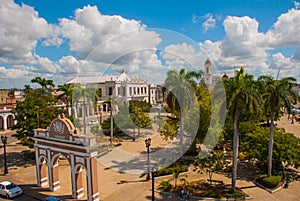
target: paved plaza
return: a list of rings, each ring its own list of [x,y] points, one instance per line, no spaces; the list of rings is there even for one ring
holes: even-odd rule
[[[139,177],[144,172],[140,170],[146,165],[145,142],[145,138],[151,137],[152,141],[151,146],[152,150],[158,150],[162,147],[167,147],[170,143],[161,139],[160,135],[148,133],[142,133],[142,138],[137,138],[135,142],[130,139],[122,141],[122,145],[114,148],[109,152],[101,157],[98,164],[98,179],[100,199],[104,201],[151,200],[151,181],[145,181],[145,177]],[[7,149],[9,165],[9,175],[3,175],[3,149],[0,150],[0,164],[1,168],[0,181],[10,180],[20,185],[25,190],[25,194],[13,200],[41,200],[47,196],[52,195],[60,197],[64,200],[72,200],[71,195],[71,181],[70,168],[67,160],[60,160],[59,165],[59,174],[61,187],[58,191],[52,192],[48,191],[47,188],[39,188],[36,184],[36,177],[35,162],[32,160],[24,160],[22,156],[29,148],[22,146],[18,141],[8,144]],[[282,200],[286,201],[299,200],[300,194],[300,182],[292,182],[289,187],[272,194],[256,186],[251,181],[241,180],[237,180],[237,186],[256,200],[269,200],[276,201]],[[287,132],[291,132],[300,138],[300,124],[296,121],[293,125],[286,116],[277,122],[278,127],[284,127]],[[177,196],[172,195],[162,194],[157,191],[155,193],[155,200],[178,200]],[[191,171],[187,173],[187,180],[192,181],[203,178],[208,179],[207,175],[202,175]],[[227,176],[219,174],[214,174],[212,179],[224,181],[227,185],[231,183],[231,178]],[[162,180],[171,180],[173,176],[155,179],[156,188]],[[137,156],[139,163],[126,164],[126,161],[131,161]],[[86,188],[86,182],[83,182],[85,190]],[[81,200],[87,200],[85,195]],[[198,200],[192,198],[189,200]],[[1,201],[6,199],[0,198]]]

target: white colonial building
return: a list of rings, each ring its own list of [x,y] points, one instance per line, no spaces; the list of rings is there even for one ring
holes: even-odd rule
[[[101,105],[104,101],[111,97],[116,97],[118,103],[125,104],[131,100],[139,100],[149,102],[149,85],[146,81],[141,78],[135,77],[129,77],[124,71],[118,75],[107,75],[97,76],[81,77],[77,77],[67,82],[73,84],[80,84],[88,88],[93,88],[98,89],[100,93],[98,99],[98,108],[92,109],[92,107],[88,105],[87,114],[89,116],[98,111],[102,111],[107,112],[109,108],[105,105]],[[80,117],[82,113],[80,111],[76,114]],[[82,101],[80,105],[83,107]],[[73,108],[78,110],[78,108]]]

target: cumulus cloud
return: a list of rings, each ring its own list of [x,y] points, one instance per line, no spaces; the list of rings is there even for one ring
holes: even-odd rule
[[[278,18],[272,29],[267,32],[268,42],[271,46],[275,48],[279,47],[288,46],[300,46],[300,36],[299,38],[300,32],[300,10],[290,9],[287,13],[283,14],[279,17]]]
[[[259,32],[258,29],[259,23],[254,19],[247,16],[242,17],[228,16],[224,21],[223,25],[226,32],[225,38],[222,42],[222,51],[224,57],[230,57],[234,59],[241,65],[263,65],[266,60],[268,55],[265,51],[267,46],[265,34]]]
[[[62,36],[69,39],[70,50],[75,51],[80,59],[85,59],[107,63],[113,63],[120,62],[120,65],[134,66],[137,60],[142,61],[146,64],[153,61],[154,55],[146,54],[149,58],[145,59],[145,54],[138,54],[132,53],[145,49],[156,49],[156,47],[161,41],[159,35],[153,31],[147,31],[146,26],[135,20],[129,20],[117,15],[111,16],[101,14],[96,6],[86,6],[81,9],[76,9],[74,19],[67,19],[65,18],[61,19],[59,24]],[[129,59],[125,59],[124,55],[128,55],[125,57],[134,56]],[[119,59],[123,56],[124,60]],[[142,59],[136,56],[142,56]]]
[[[58,62],[59,65],[64,73],[71,74],[79,73],[80,68],[79,70],[80,63],[75,57],[71,56],[63,56]]]
[[[42,18],[40,18],[34,8],[23,4],[20,6],[15,4],[13,0],[0,0],[0,41],[0,62],[13,64],[20,63],[34,63],[33,52],[35,47],[37,43],[37,40],[48,35],[49,28],[47,22]]]
[[[209,13],[205,15],[206,20],[204,20],[206,21],[202,23],[202,27],[203,27],[205,33],[208,29],[215,28],[216,26],[216,19],[214,19],[213,15]]]

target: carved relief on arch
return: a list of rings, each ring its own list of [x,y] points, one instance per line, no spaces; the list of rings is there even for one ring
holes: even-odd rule
[[[75,128],[72,122],[68,119],[62,114],[63,115],[57,115],[59,116],[50,123],[49,134],[50,137],[56,138],[60,139],[69,140],[69,136],[72,135],[73,132],[74,134]]]

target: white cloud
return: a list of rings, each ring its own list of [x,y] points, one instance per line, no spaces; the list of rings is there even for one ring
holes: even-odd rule
[[[265,51],[267,46],[265,34],[258,32],[258,28],[259,24],[256,20],[251,18],[247,16],[242,17],[228,16],[224,21],[224,27],[226,32],[226,36],[222,42],[222,51],[224,57],[230,57],[236,61],[238,65],[249,66],[259,66],[264,65],[268,55]]]
[[[96,6],[87,6],[76,10],[74,19],[68,19],[64,18],[60,20],[59,26],[61,27],[61,34],[70,40],[69,45],[71,50],[76,52],[80,59],[87,59],[100,62],[108,63],[121,62],[120,65],[128,65],[126,66],[134,65],[135,59],[143,60],[146,65],[148,61],[153,61],[153,55],[148,55],[148,59],[142,59],[135,57],[140,55],[133,53],[144,49],[156,49],[156,47],[161,41],[158,34],[152,31],[147,31],[146,26],[135,20],[129,20],[117,15],[111,16],[101,14]],[[123,60],[117,59],[126,55],[134,56],[132,59],[126,59],[127,63],[124,63],[125,59]],[[134,61],[133,63],[129,62],[127,61]]]
[[[37,40],[48,35],[49,28],[47,23],[44,19],[39,17],[37,12],[31,7],[24,4],[21,6],[15,4],[13,0],[0,0],[0,15],[1,13],[0,22],[0,62],[13,64],[20,63],[34,63],[33,52],[37,43]]]
[[[215,28],[216,26],[216,19],[214,19],[213,15],[209,13],[204,16],[206,18],[205,22],[202,23],[202,27],[203,27],[205,33],[208,29],[210,29]]]
[[[71,74],[79,73],[80,68],[79,70],[80,63],[77,59],[72,56],[63,56],[58,62],[59,65],[64,73]]]
[[[290,46],[300,46],[300,36],[299,38],[300,32],[300,10],[291,9],[286,13],[281,15],[273,26],[274,28],[272,29],[267,32],[268,42],[271,46],[275,48],[279,47]]]
[[[300,7],[300,2],[294,1],[294,3],[295,9],[299,9]]]

